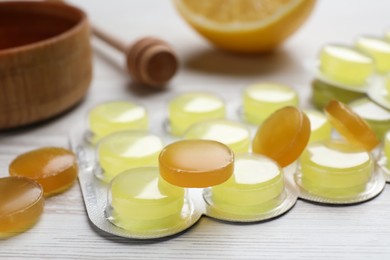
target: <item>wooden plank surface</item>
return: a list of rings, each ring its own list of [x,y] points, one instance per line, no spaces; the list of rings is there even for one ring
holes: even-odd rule
[[[170,1],[142,0],[118,0],[112,1],[96,0],[72,1],[85,9],[96,24],[129,41],[143,35],[155,35],[164,38],[174,46],[178,53],[181,63],[180,71],[166,91],[155,92],[142,89],[131,83],[123,69],[123,57],[102,43],[94,40],[94,79],[88,95],[82,104],[60,117],[38,125],[17,130],[0,133],[0,176],[7,176],[9,162],[18,154],[37,147],[52,145],[68,147],[67,134],[73,126],[85,119],[88,109],[99,102],[116,99],[136,100],[147,106],[153,121],[161,122],[161,114],[152,112],[156,103],[165,103],[176,93],[196,89],[218,92],[224,97],[236,96],[236,100],[228,100],[228,103],[239,104],[239,98],[244,87],[251,82],[270,80],[289,84],[299,91],[302,105],[309,106],[311,74],[304,70],[304,62],[314,59],[322,45],[329,42],[350,43],[360,34],[381,35],[386,28],[390,28],[390,1],[384,0],[371,1],[367,0],[320,0],[309,22],[276,53],[264,56],[242,56],[224,53],[212,48],[185,24],[176,13]],[[389,184],[378,198],[364,204],[346,207],[327,207],[299,201],[289,213],[277,219],[263,223],[247,225],[230,224],[205,218],[188,231],[173,237],[150,242],[120,239],[97,231],[88,221],[78,184],[65,193],[47,200],[45,211],[38,224],[23,234],[0,241],[0,259],[162,259],[243,258],[254,259],[390,259],[390,191]]]

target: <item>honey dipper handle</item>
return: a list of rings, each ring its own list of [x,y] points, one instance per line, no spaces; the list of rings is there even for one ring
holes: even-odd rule
[[[93,25],[91,25],[91,28],[94,35],[95,36],[102,40],[116,49],[124,53],[127,53],[128,49],[128,47],[125,43],[109,34],[103,30]]]

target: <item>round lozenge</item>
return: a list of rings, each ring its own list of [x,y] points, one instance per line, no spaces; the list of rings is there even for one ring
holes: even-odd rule
[[[377,72],[382,73],[386,73],[390,72],[390,43],[389,43],[383,39],[374,37],[362,36],[356,40],[355,45],[357,49],[370,56],[374,59],[374,64]]]
[[[97,155],[100,166],[103,171],[102,176],[98,176],[107,181],[108,181],[123,171],[133,168],[149,166],[158,166],[158,156],[163,147],[163,143],[160,137],[143,131],[133,131],[124,131],[111,134],[102,139],[98,144],[97,151]]]
[[[178,141],[167,146],[161,151],[159,158],[160,174],[166,181],[174,185],[182,187],[189,187],[200,188],[214,186],[222,183],[229,179],[233,172],[234,162],[234,155],[231,149],[227,146],[219,142],[211,140],[192,139],[190,140],[186,140]]]
[[[76,157],[72,152],[66,149],[58,147],[45,147],[22,154],[15,158],[11,163],[9,167],[9,172],[11,176],[20,176],[29,178],[34,180],[41,184],[46,197],[62,192],[67,189],[70,188],[76,179],[78,174],[78,169]]]
[[[286,106],[298,106],[298,96],[295,90],[288,86],[280,84],[274,83],[258,83],[250,86],[245,89],[243,97],[243,111],[244,117],[246,121],[252,124],[259,125],[274,112],[279,109]]]
[[[284,184],[283,171],[277,163],[265,156],[252,154],[241,154],[236,156],[235,160],[234,173],[226,182],[211,188],[211,196],[213,205],[221,210],[239,214],[258,214],[269,210],[278,205],[277,199],[284,190]]]
[[[174,135],[179,136],[183,135],[188,128],[195,123],[210,119],[216,119],[225,117],[225,106],[224,101],[220,98],[214,95],[208,93],[198,92],[194,92],[192,93],[186,93],[178,96],[171,100],[169,104],[169,114],[170,132]]]
[[[372,58],[364,54],[359,51],[349,47],[340,45],[327,45],[321,50],[320,57],[320,70],[325,76],[331,80],[344,85],[357,88],[364,87],[367,83],[368,79],[373,75],[374,69],[374,63]]]
[[[360,146],[369,151],[373,150],[378,144],[379,146],[379,141],[374,132],[367,122],[354,112],[347,106],[341,102],[336,100],[332,100],[325,108],[325,112],[329,120],[334,128],[344,137],[350,142]]]
[[[90,111],[88,119],[90,131],[93,133],[93,142],[97,142],[99,140],[103,137],[112,133],[125,130],[147,130],[148,126],[148,116],[145,108],[137,104],[125,101],[115,101],[101,104],[97,106]]]
[[[276,161],[280,166],[285,167],[297,160],[309,141],[311,131],[309,119],[304,112],[295,107],[285,107],[273,113],[258,129],[252,144],[252,151],[257,154],[262,154]]]
[[[44,205],[43,189],[38,183],[30,179],[23,177],[6,177],[0,179],[0,237],[6,237],[14,235],[29,228],[37,222],[43,211]]]
[[[250,144],[250,132],[247,126],[239,122],[232,121],[224,119],[218,119],[216,120],[209,120],[197,123],[190,127],[186,132],[184,136],[187,139],[203,139],[214,140],[225,144],[235,153],[243,153],[248,152]]]
[[[304,112],[308,117],[310,121],[311,131],[309,142],[309,143],[312,142],[322,140],[330,139],[331,137],[332,128],[330,123],[327,118],[323,113],[316,110],[305,110]]]
[[[181,214],[184,203],[184,189],[170,184],[159,176],[159,169],[156,167],[143,167],[128,170],[120,174],[112,180],[109,190],[109,195],[110,215],[109,219],[116,225],[124,229],[135,232],[145,232],[153,230],[163,230],[176,227],[181,220]]]
[[[317,142],[310,144],[301,156],[301,162],[302,184],[308,192],[327,197],[336,197],[351,196],[365,190],[366,185],[370,179],[374,168],[372,159],[369,153],[360,147],[353,144],[338,140],[327,140],[325,141]]]

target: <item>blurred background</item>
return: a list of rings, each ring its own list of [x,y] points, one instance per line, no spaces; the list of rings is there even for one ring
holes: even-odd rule
[[[389,5],[387,1],[352,0],[338,1],[334,0],[326,1],[318,0],[313,12],[305,24],[280,47],[274,53],[266,55],[238,55],[220,51],[211,45],[185,22],[178,13],[171,1],[139,0],[107,2],[103,0],[93,1],[68,1],[85,10],[94,24],[129,42],[141,37],[149,35],[158,36],[172,44],[177,52],[180,60],[181,68],[175,79],[171,83],[171,88],[178,88],[185,89],[187,85],[200,84],[219,85],[221,81],[220,75],[229,80],[228,84],[240,87],[255,81],[278,81],[302,89],[307,87],[313,76],[304,69],[304,62],[315,59],[322,46],[328,43],[335,43],[352,44],[358,35],[384,36],[385,30],[389,28],[388,15]],[[117,75],[118,82],[126,79],[121,73],[123,58],[121,54],[108,48],[99,41],[94,40],[94,45],[96,49],[96,59],[107,59],[103,62],[95,63],[95,79],[107,77],[111,74]],[[308,99],[309,91],[300,91],[304,102]],[[116,70],[112,65],[119,64]],[[111,65],[106,61],[112,61]]]

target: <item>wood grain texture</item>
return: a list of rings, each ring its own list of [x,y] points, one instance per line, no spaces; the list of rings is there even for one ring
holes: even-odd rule
[[[1,88],[0,103],[0,130],[29,124],[50,118],[72,107],[84,97],[91,81],[92,70],[91,57],[91,48],[89,42],[89,28],[85,14],[78,10],[58,3],[36,2],[16,2],[0,3],[0,68],[0,84]]]
[[[314,14],[306,25],[278,51],[271,55],[251,57],[233,55],[214,50],[185,24],[177,15],[169,1],[141,0],[116,0],[114,5],[103,0],[88,0],[76,2],[87,10],[95,23],[130,41],[145,35],[155,35],[167,40],[175,49],[182,65],[177,76],[171,82],[166,91],[154,91],[137,86],[127,77],[122,56],[98,41],[93,41],[95,71],[91,90],[82,104],[60,117],[31,127],[0,133],[0,176],[6,176],[8,164],[17,154],[37,147],[49,145],[68,146],[67,134],[74,125],[85,119],[88,109],[99,102],[116,99],[137,101],[146,105],[151,117],[153,132],[161,131],[161,123],[167,113],[158,108],[165,105],[177,93],[195,89],[217,92],[228,102],[231,115],[236,115],[241,102],[240,96],[245,86],[256,81],[275,81],[293,86],[299,93],[302,106],[309,106],[311,75],[303,68],[303,63],[314,58],[323,44],[329,42],[351,43],[358,34],[381,35],[388,24],[389,1],[352,0],[336,1],[319,1]],[[100,232],[88,223],[78,184],[65,193],[47,200],[45,211],[38,224],[25,233],[0,242],[0,259],[231,259],[297,259],[301,260],[324,259],[390,259],[390,189],[388,185],[380,196],[367,203],[348,207],[327,207],[299,201],[289,213],[277,219],[263,223],[244,225],[231,224],[204,218],[190,230],[172,238],[148,242],[120,239]]]

